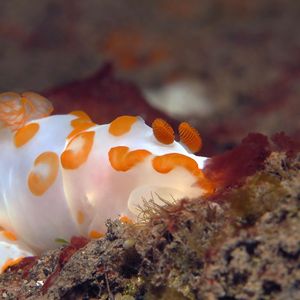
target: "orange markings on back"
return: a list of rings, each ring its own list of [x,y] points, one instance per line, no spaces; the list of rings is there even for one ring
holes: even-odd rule
[[[184,168],[191,172],[191,173],[195,172],[199,170],[197,162],[191,158],[182,154],[176,153],[169,153],[153,158],[152,163],[153,167],[157,172],[162,173],[167,173],[171,171],[175,168],[179,166]]]
[[[174,130],[173,129],[165,120],[161,119],[157,118],[159,119],[155,119],[152,124],[153,133],[156,139],[160,142],[164,144],[171,144],[174,142],[175,138]]]
[[[17,130],[17,131],[14,136],[14,143],[17,148],[22,146],[31,140],[39,130],[39,124],[37,123],[31,123],[27,125],[26,125],[23,127]]]
[[[164,174],[168,173],[177,167],[181,167],[184,168],[197,178],[197,183],[204,191],[205,189],[206,194],[210,194],[214,192],[214,187],[211,181],[207,179],[205,175],[201,169],[199,169],[197,162],[191,158],[182,154],[176,153],[170,153],[153,158],[152,163],[153,168],[158,172]]]
[[[137,121],[137,117],[133,116],[120,116],[111,122],[109,126],[109,133],[115,136],[120,136],[130,131],[131,128],[133,124]]]
[[[3,266],[1,268],[1,273],[5,272],[8,268],[13,266],[16,265],[22,261],[24,257],[22,256],[20,257],[19,257],[15,259],[7,259]]]
[[[136,165],[141,162],[147,157],[152,154],[149,151],[141,149],[142,150],[137,150],[129,151],[129,148],[125,146],[116,146],[118,147],[111,148],[109,152],[109,160],[111,164],[112,167],[117,171],[122,171],[124,172],[129,170]]]
[[[67,139],[70,139],[77,135],[79,133],[92,127],[96,125],[94,122],[92,122],[90,118],[85,112],[81,111],[74,111],[69,114],[77,116],[79,118],[74,119],[71,121],[71,125],[73,128],[73,129],[67,137]]]
[[[85,216],[83,212],[80,210],[77,212],[77,217],[76,215],[77,219],[77,223],[81,225],[82,224],[83,224],[85,220]]]
[[[72,138],[81,132],[90,128],[94,126],[96,124],[92,122],[84,119],[75,119],[77,120],[73,120],[71,123],[74,121],[78,121],[75,126],[73,126],[74,128],[71,132],[67,137],[67,139],[71,139]],[[70,124],[72,125],[74,124]],[[80,121],[82,122],[79,122]]]
[[[133,224],[133,220],[130,218],[126,216],[122,216],[119,218],[120,222],[127,224]]]
[[[55,181],[58,174],[59,164],[59,159],[56,153],[48,151],[50,152],[45,152],[41,154],[36,158],[34,162],[34,166],[28,177],[28,186],[30,190],[34,195],[39,196],[43,195]]]
[[[18,240],[17,239],[16,235],[12,232],[7,230],[3,230],[5,231],[2,231],[3,236],[9,240],[14,241]]]
[[[49,115],[53,111],[53,107],[51,103],[44,97],[38,94],[31,92],[25,92],[20,94],[12,92],[8,92],[0,94],[0,119],[1,127],[7,127],[14,131],[24,126],[24,124],[31,120],[41,118]]]
[[[87,120],[91,121],[91,120],[88,114],[87,114],[83,111],[78,110],[70,112],[70,114],[78,117],[78,118]]]
[[[76,169],[82,165],[88,158],[89,154],[92,149],[93,144],[94,140],[95,132],[91,131],[87,131],[89,132],[84,132],[80,133],[71,140],[67,146],[65,151],[61,154],[61,163],[64,169]]]
[[[81,118],[77,118],[71,121],[71,125],[75,130],[78,126],[79,127],[86,124],[91,124],[95,125],[96,124],[91,121],[92,120]]]
[[[189,150],[193,153],[200,151],[200,150],[202,146],[202,140],[197,130],[191,126],[186,122],[182,122],[179,126],[179,131],[180,141],[189,148]]]
[[[103,237],[104,235],[104,233],[99,232],[95,230],[91,230],[88,235],[89,237],[89,238],[93,239],[97,239]]]

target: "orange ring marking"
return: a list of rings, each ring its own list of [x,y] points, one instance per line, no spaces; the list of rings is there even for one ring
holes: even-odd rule
[[[28,185],[29,189],[34,195],[39,196],[43,195],[50,187],[54,183],[56,178],[58,174],[59,166],[59,160],[57,154],[49,151],[50,152],[45,152],[41,154],[36,158],[34,162],[34,166],[33,170],[29,173],[28,180]]]
[[[152,154],[149,151],[141,149],[137,150],[129,151],[129,148],[125,146],[118,146],[110,149],[109,154],[109,160],[112,167],[117,171],[122,171],[124,172],[129,170],[136,165],[141,162],[147,157]]]
[[[93,131],[86,131],[88,132],[84,132],[80,133],[71,140],[67,146],[65,151],[61,154],[61,163],[64,169],[76,169],[86,162],[90,153],[91,152],[94,140],[95,132]]]

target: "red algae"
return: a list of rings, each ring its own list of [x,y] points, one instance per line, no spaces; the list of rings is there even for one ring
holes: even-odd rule
[[[79,237],[76,236],[72,237],[70,242],[71,246],[72,246],[76,249],[78,250],[79,249],[85,246],[90,240],[84,237]]]
[[[57,266],[53,273],[48,277],[44,284],[42,289],[42,293],[46,293],[47,291],[54,282],[57,277],[64,266],[72,256],[73,254],[86,245],[89,241],[89,240],[83,237],[72,237],[69,245],[62,249],[61,253],[60,253]]]
[[[288,136],[283,132],[281,132],[274,134],[271,138],[271,139],[275,145],[275,150],[286,153],[288,158],[294,158],[296,154],[300,151],[300,140],[294,139]]]
[[[96,123],[106,123],[121,115],[141,115],[149,124],[156,118],[162,118],[169,121],[174,125],[174,120],[163,113],[150,106],[147,102],[138,86],[127,80],[116,78],[112,64],[107,63],[100,69],[96,73],[85,79],[78,80],[47,90],[42,93],[52,102],[55,109],[54,114],[68,113],[73,110],[84,110]]]
[[[218,190],[227,188],[229,187],[238,186],[243,183],[246,178],[247,177],[253,174],[257,171],[263,168],[265,159],[271,154],[271,147],[267,137],[262,134],[256,133],[250,133],[247,137],[243,139],[240,145],[229,151],[228,151],[223,154],[212,157],[206,164],[204,170],[206,175],[216,186]]]

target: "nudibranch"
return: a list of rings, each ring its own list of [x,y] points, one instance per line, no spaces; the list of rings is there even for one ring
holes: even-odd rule
[[[160,205],[162,200],[175,201],[185,197],[193,198],[213,191],[213,187],[202,171],[206,158],[192,154],[201,148],[202,142],[198,132],[185,122],[179,126],[180,143],[175,141],[175,134],[171,126],[162,119],[155,120],[151,127],[146,125],[142,118],[135,116],[120,116],[109,124],[97,125],[83,111],[74,111],[66,115],[51,115],[52,105],[47,99],[33,92],[18,93],[8,92],[0,95],[0,132],[1,146],[0,169],[0,264],[9,264],[23,256],[31,255],[56,247],[59,239],[69,240],[73,236],[81,235],[91,238],[101,237],[105,231],[105,221],[109,218],[120,218],[121,220],[136,219],[145,201],[150,199]]]

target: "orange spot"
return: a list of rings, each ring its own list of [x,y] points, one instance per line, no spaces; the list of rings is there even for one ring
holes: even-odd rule
[[[10,128],[14,131],[24,126],[24,124],[31,120],[41,118],[49,115],[53,111],[53,107],[51,103],[44,97],[35,93],[31,92],[25,92],[20,94],[12,92],[9,92],[0,94],[0,119],[1,127],[6,127]]]
[[[181,167],[187,170],[193,175],[197,178],[197,183],[204,191],[205,189],[206,194],[210,194],[214,192],[214,186],[210,180],[208,180],[201,169],[199,169],[197,162],[191,158],[182,154],[176,153],[170,153],[153,158],[152,163],[153,168],[158,172],[164,174],[168,173],[177,167]]]
[[[83,111],[78,110],[70,112],[70,114],[78,117],[78,118],[87,120],[91,121],[90,116],[89,118],[88,114],[87,114]]]
[[[1,269],[1,273],[5,272],[8,268],[13,266],[19,263],[23,260],[24,257],[23,256],[15,259],[7,259],[5,263],[4,264]]]
[[[127,224],[133,224],[132,218],[131,220],[130,218],[126,216],[122,216],[119,218],[120,222]]]
[[[34,162],[34,166],[33,170],[29,173],[28,180],[28,186],[30,190],[34,195],[39,196],[43,195],[55,181],[58,173],[59,164],[59,160],[57,154],[53,152],[44,152],[37,157]]]
[[[76,125],[72,124],[74,128],[71,132],[67,137],[67,139],[70,139],[77,135],[77,134],[94,126],[95,124],[95,123],[88,121],[84,119],[75,119],[77,120],[73,120],[71,123],[74,121],[76,121]]]
[[[83,224],[85,219],[84,213],[83,212],[79,210],[77,213],[77,223],[79,224]]]
[[[84,132],[80,133],[71,140],[67,146],[65,151],[61,154],[61,163],[64,169],[76,169],[82,165],[88,158],[89,154],[92,149],[95,133],[96,132],[90,131],[86,132]]]
[[[179,125],[179,129],[180,141],[189,148],[189,150],[193,153],[200,151],[200,150],[202,146],[202,140],[197,130],[188,124],[187,122],[184,122]]]
[[[176,167],[180,166],[186,169],[192,173],[198,170],[199,170],[197,162],[191,158],[182,154],[176,153],[169,153],[167,154],[155,157],[152,161],[153,168],[158,172],[161,173],[167,173],[171,171]]]
[[[33,123],[26,125],[23,127],[17,130],[17,131],[14,136],[14,143],[16,147],[21,147],[32,139],[38,131],[39,129],[39,124],[37,123]]]
[[[91,239],[96,239],[100,238],[104,236],[104,234],[95,230],[91,230],[88,235]]]
[[[90,118],[85,112],[81,111],[74,111],[69,114],[71,114],[76,116],[79,118],[74,119],[71,121],[71,125],[73,128],[73,129],[69,135],[68,134],[67,139],[71,139],[72,138],[79,133],[94,126],[96,124],[92,122]]]
[[[133,124],[137,121],[137,117],[133,116],[120,116],[111,122],[109,128],[109,133],[115,136],[120,136],[130,131],[131,128]]]
[[[90,120],[82,118],[77,118],[71,121],[71,126],[75,129],[79,126],[83,125],[84,124],[91,124],[95,125],[95,123],[94,123]]]
[[[125,146],[119,146],[117,147],[111,148],[109,152],[109,160],[111,164],[112,167],[117,171],[127,171],[133,167],[137,164],[141,162],[152,153],[146,150],[137,150],[129,151],[129,148]]]
[[[14,241],[18,240],[17,239],[16,235],[12,232],[10,231],[4,230],[6,231],[2,231],[3,236],[9,240]]]
[[[165,120],[161,119],[155,119],[152,124],[153,133],[157,140],[162,143],[165,144],[171,144],[174,142],[175,138],[174,131],[173,129]]]

